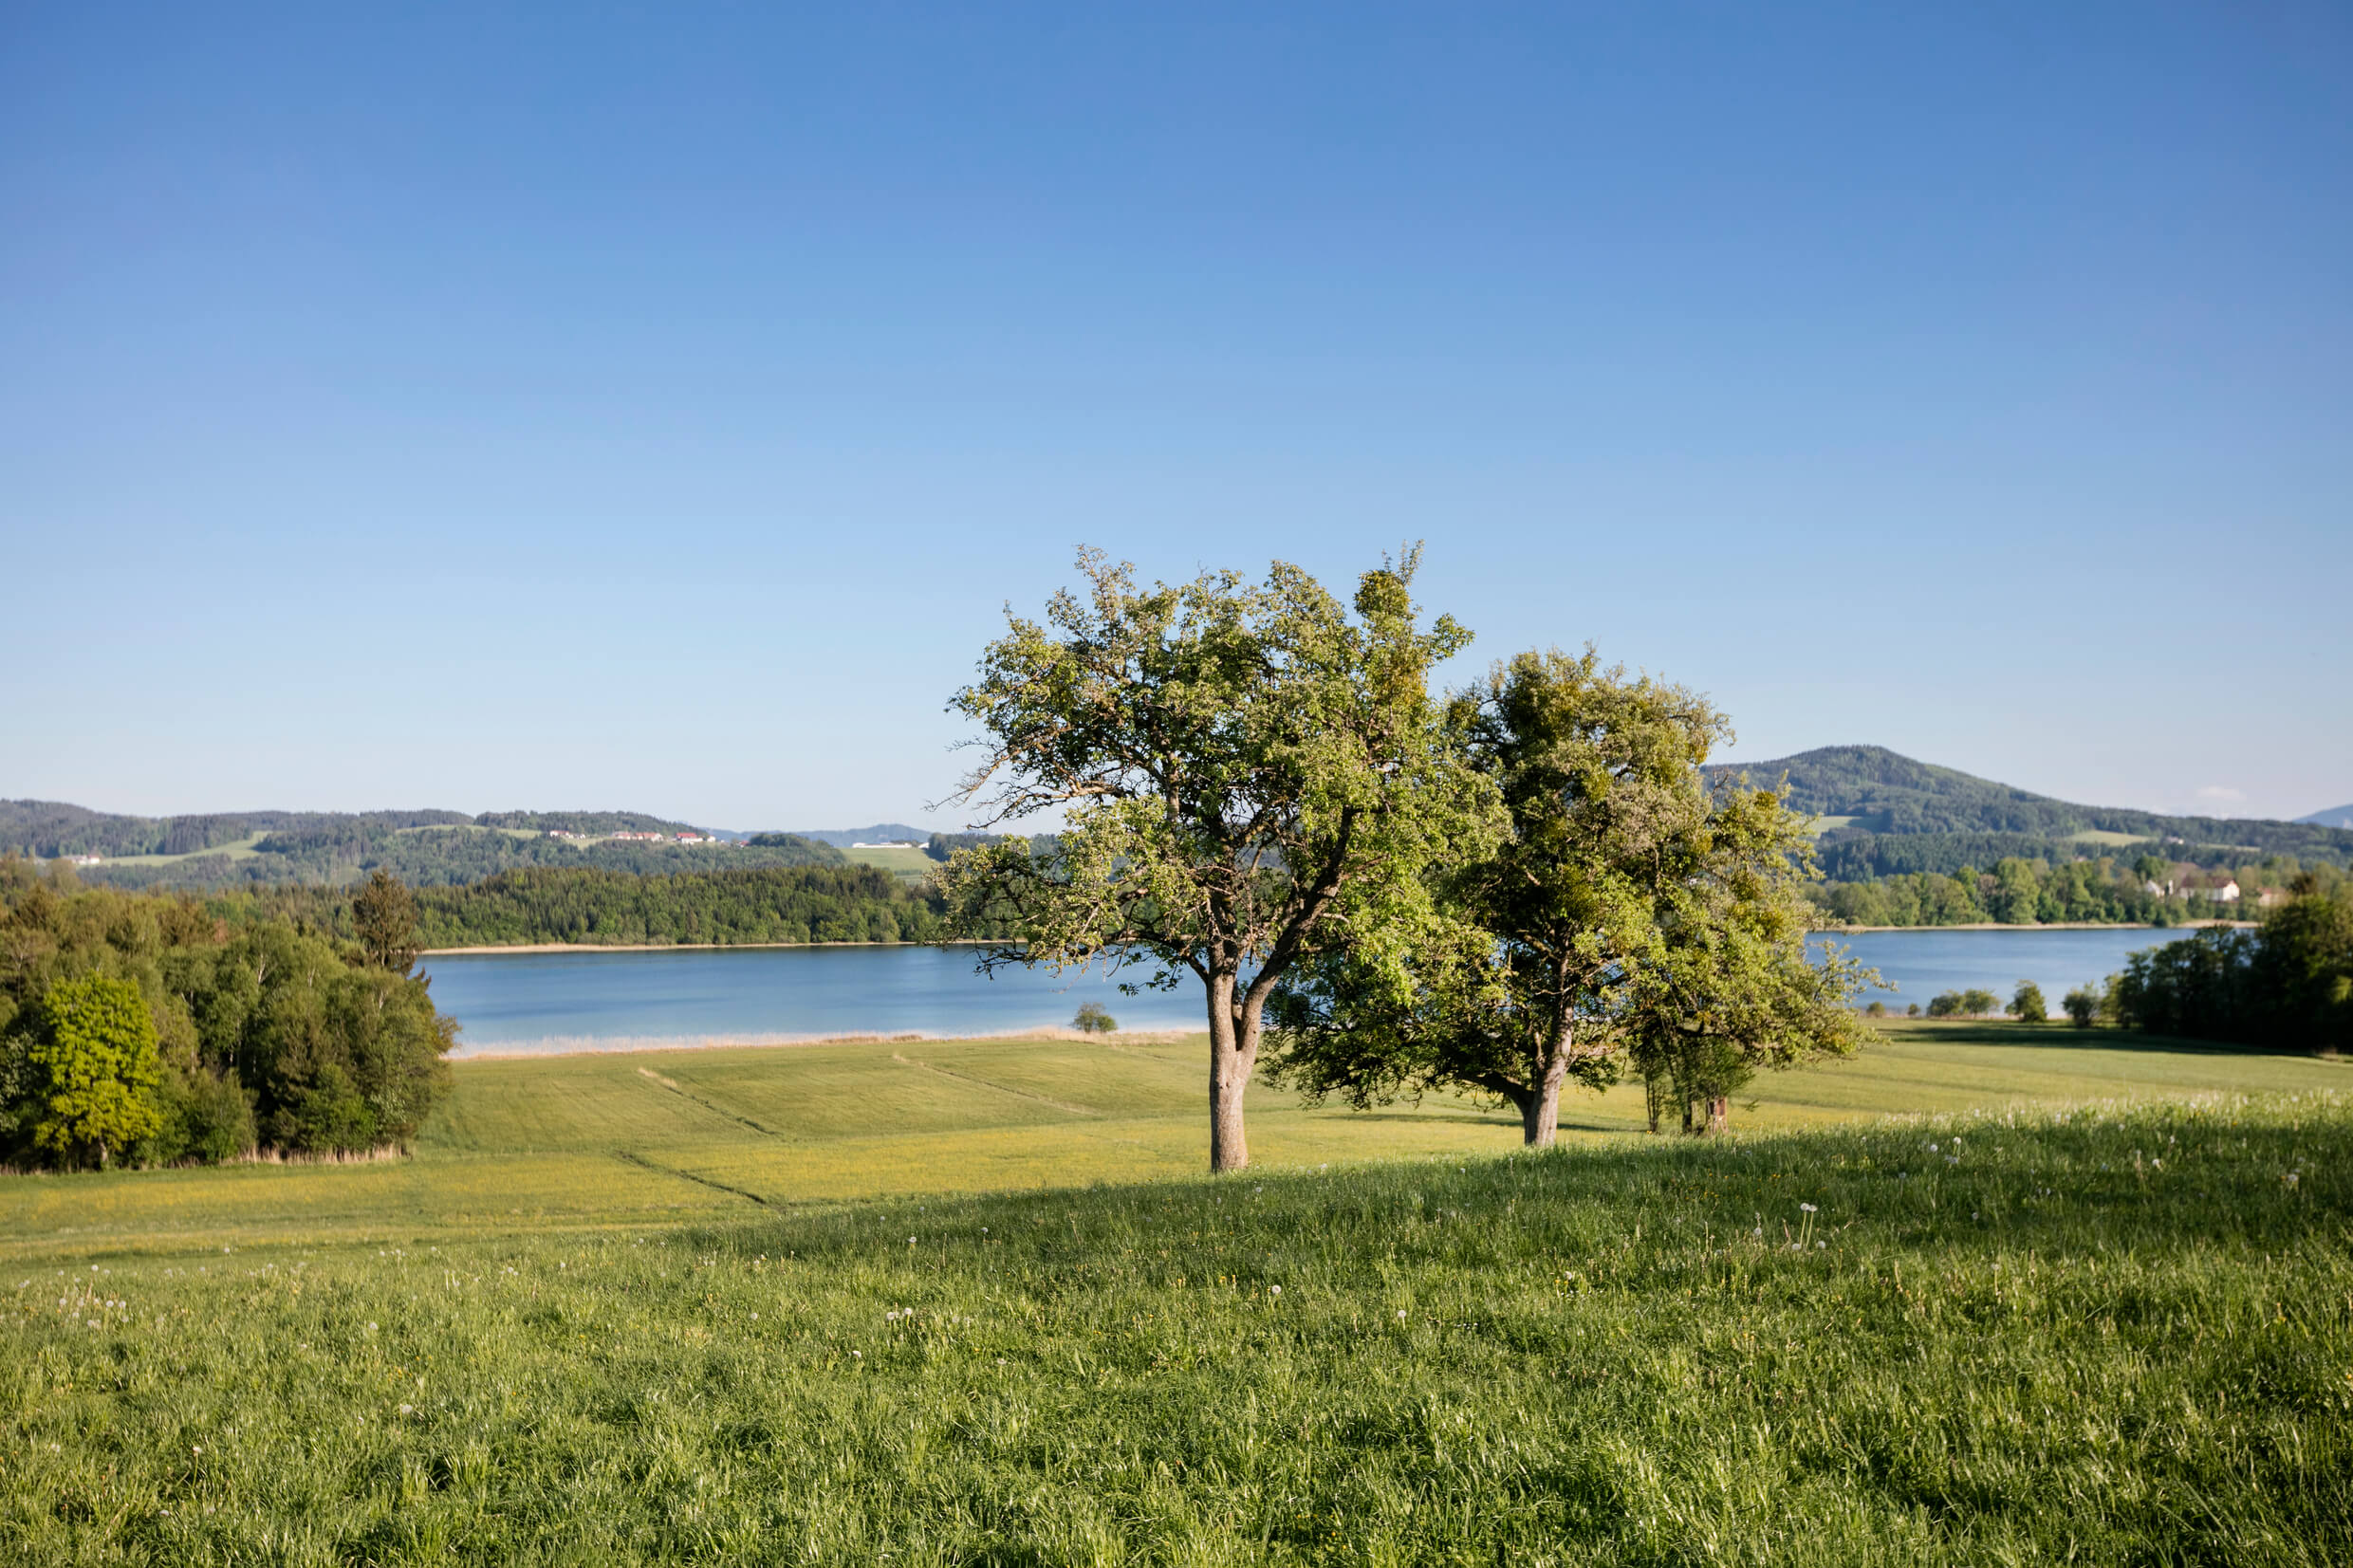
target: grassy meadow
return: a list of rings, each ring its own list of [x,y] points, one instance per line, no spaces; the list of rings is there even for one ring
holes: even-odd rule
[[[921,848],[906,847],[885,848],[843,848],[842,852],[852,863],[873,865],[906,877],[920,879],[937,869],[942,862],[934,859]]]
[[[1266,1096],[1251,1113],[1257,1171],[1203,1177],[1199,1042],[913,1042],[470,1062],[412,1160],[0,1179],[0,1560],[32,1562],[757,1561],[846,1563],[2331,1562],[2353,1541],[2353,1067],[2026,1027],[1899,1024],[1860,1061],[1760,1080],[1725,1141],[1640,1137],[1638,1091],[1575,1099],[1561,1152],[1518,1155],[1515,1120],[1456,1101],[1360,1116]]]

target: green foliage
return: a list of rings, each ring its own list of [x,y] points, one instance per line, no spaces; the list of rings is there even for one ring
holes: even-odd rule
[[[1072,1026],[1083,1032],[1094,1034],[1106,1034],[1118,1030],[1117,1021],[1101,1004],[1090,1002],[1081,1005],[1074,1017]]]
[[[1228,571],[1139,591],[1130,569],[1089,550],[1079,558],[1087,594],[1056,593],[1044,624],[1014,616],[953,707],[982,729],[984,759],[966,781],[965,799],[983,801],[988,826],[1060,811],[1066,823],[1052,849],[1013,839],[957,852],[939,876],[965,935],[1016,931],[1019,941],[991,949],[983,964],[1144,965],[1158,987],[1190,971],[1205,984],[1212,1046],[1212,1168],[1247,1164],[1241,1096],[1256,1064],[1265,1002],[1280,979],[1344,934],[1362,962],[1394,966],[1429,919],[1425,870],[1442,856],[1475,857],[1493,831],[1492,789],[1454,750],[1427,688],[1430,668],[1466,644],[1469,634],[1445,616],[1421,631],[1408,588],[1416,558],[1362,576],[1353,617],[1304,571],[1278,562],[1259,587]]]
[[[980,848],[997,841],[1004,836],[994,834],[967,832],[961,833],[936,832],[930,835],[923,851],[928,858],[944,864],[953,858],[955,853],[961,850]]]
[[[363,954],[371,965],[405,976],[414,968],[418,952],[416,901],[407,887],[380,868],[374,870],[351,900],[353,921]]]
[[[2088,1029],[2098,1022],[2101,1016],[2103,997],[2101,987],[2089,984],[2079,986],[2068,991],[2063,1000],[2063,1006],[2071,1024],[2079,1029]]]
[[[2002,1005],[1995,994],[1988,990],[1973,987],[1964,990],[1943,992],[1932,999],[1926,1010],[1926,1016],[1933,1018],[1974,1017],[1994,1014]]]
[[[2190,938],[2131,956],[2114,985],[2115,1007],[2122,1023],[2155,1032],[2262,1046],[2343,1050],[2353,1046],[2353,890],[2341,883],[2325,893],[2319,878],[2306,878],[2298,895],[2274,911],[2255,932],[2210,927]]]
[[[508,871],[470,885],[418,891],[418,931],[426,947],[439,948],[562,942],[592,945],[917,942],[937,940],[951,934],[942,895],[871,866],[837,865],[644,876],[584,868]]]
[[[2008,1015],[2026,1023],[2042,1023],[2048,1019],[2048,1009],[2046,1000],[2038,985],[2029,980],[2020,980],[2006,1011]]]
[[[93,974],[48,984],[27,1013],[21,1033],[6,1044],[9,1103],[4,1114],[23,1153],[69,1165],[107,1164],[109,1159],[156,1134],[163,1126],[157,1093],[162,1079],[155,1024],[138,986],[122,980]]]
[[[65,879],[33,879],[20,862],[0,860],[0,1036],[11,1041],[9,1107],[13,1155],[74,1163],[122,1156],[145,1163],[232,1158],[261,1143],[297,1152],[353,1151],[413,1139],[448,1084],[444,1057],[456,1027],[432,1006],[425,982],[366,962],[361,953],[247,906],[231,906],[233,923],[184,900],[71,886]],[[43,1134],[40,1106],[56,1098],[65,1062],[89,1079],[87,1115],[65,1132]],[[90,1041],[115,1041],[110,1060],[86,1050]],[[97,1019],[68,1039],[62,1020]],[[65,1041],[80,1054],[46,1058]]]
[[[1603,666],[1590,648],[1582,655],[1523,654],[1458,698],[1449,718],[1473,766],[1496,783],[1511,830],[1490,857],[1454,856],[1433,873],[1439,918],[1394,968],[1339,944],[1295,972],[1278,990],[1275,1076],[1317,1098],[1335,1095],[1361,1108],[1446,1085],[1490,1093],[1518,1108],[1529,1144],[1552,1141],[1564,1082],[1610,1083],[1629,1051],[1646,1074],[1704,1073],[1710,1084],[1729,1083],[1746,1061],[1843,1047],[1852,1029],[1843,1005],[1806,1005],[1829,978],[1805,959],[1806,908],[1795,893],[1808,849],[1802,828],[1770,791],[1708,788],[1700,766],[1727,730],[1723,717],[1689,691]]]
[[[162,1090],[162,1124],[144,1153],[147,1163],[167,1164],[186,1160],[203,1164],[217,1164],[243,1156],[257,1146],[258,1136],[251,1105],[232,1067],[218,1075],[192,1062],[168,1068]]]
[[[406,1216],[355,1244],[329,1234],[264,1253],[153,1240],[151,1252],[91,1253],[67,1237],[23,1255],[39,1286],[0,1300],[0,1558],[20,1562],[747,1561],[1209,1564],[2332,1562],[2353,1532],[2353,1338],[2344,1334],[2353,1124],[2340,1100],[2279,1098],[1685,1142],[983,1198],[873,1202],[587,1227],[498,1219],[417,1243]],[[193,1182],[325,1188],[324,1172],[269,1171]]]

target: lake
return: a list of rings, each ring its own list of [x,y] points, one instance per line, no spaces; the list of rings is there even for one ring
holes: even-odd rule
[[[956,1035],[996,1034],[1067,1024],[1082,1002],[1098,1001],[1127,1029],[1203,1028],[1201,997],[1189,977],[1177,991],[1124,997],[1107,977],[1011,970],[991,979],[976,975],[966,949],[842,947],[443,955],[424,960],[436,1005],[465,1026],[456,1055],[623,1049],[721,1042],[762,1042],[856,1033]],[[2121,969],[2125,954],[2184,934],[2139,929],[2049,931],[2029,928],[1988,932],[1936,930],[1854,933],[1840,939],[1899,988],[1875,994],[1897,1011],[1948,989],[1984,987],[2007,1000],[2018,979],[2035,979],[2055,1009],[2066,989]]]

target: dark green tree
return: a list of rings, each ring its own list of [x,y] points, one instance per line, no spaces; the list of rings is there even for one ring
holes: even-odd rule
[[[2048,1019],[2048,1010],[2044,994],[2037,984],[2029,980],[2020,980],[2014,991],[2013,996],[2006,1010],[2008,1014],[2023,1023],[2043,1023]]]
[[[406,886],[380,867],[371,873],[352,900],[353,920],[368,965],[403,976],[412,972],[419,950],[416,900]]]

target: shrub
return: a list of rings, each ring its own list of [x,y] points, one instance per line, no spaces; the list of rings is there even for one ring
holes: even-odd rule
[[[2063,1007],[2075,1027],[2084,1029],[2091,1028],[2101,1014],[2103,998],[2102,988],[2088,982],[2068,991],[2063,1001]]]
[[[2020,980],[2006,1012],[2023,1023],[2042,1023],[2047,1021],[2048,1011],[2045,998],[2038,986],[2032,981]]]
[[[1996,1012],[2000,1007],[1999,1000],[1992,992],[1980,988],[1971,988],[1960,991],[1946,991],[1933,998],[1927,1008],[1927,1016],[1934,1018],[1977,1016]]]
[[[1117,1020],[1099,1004],[1090,1002],[1080,1006],[1073,1021],[1073,1027],[1083,1032],[1099,1034],[1116,1032],[1118,1026]]]

